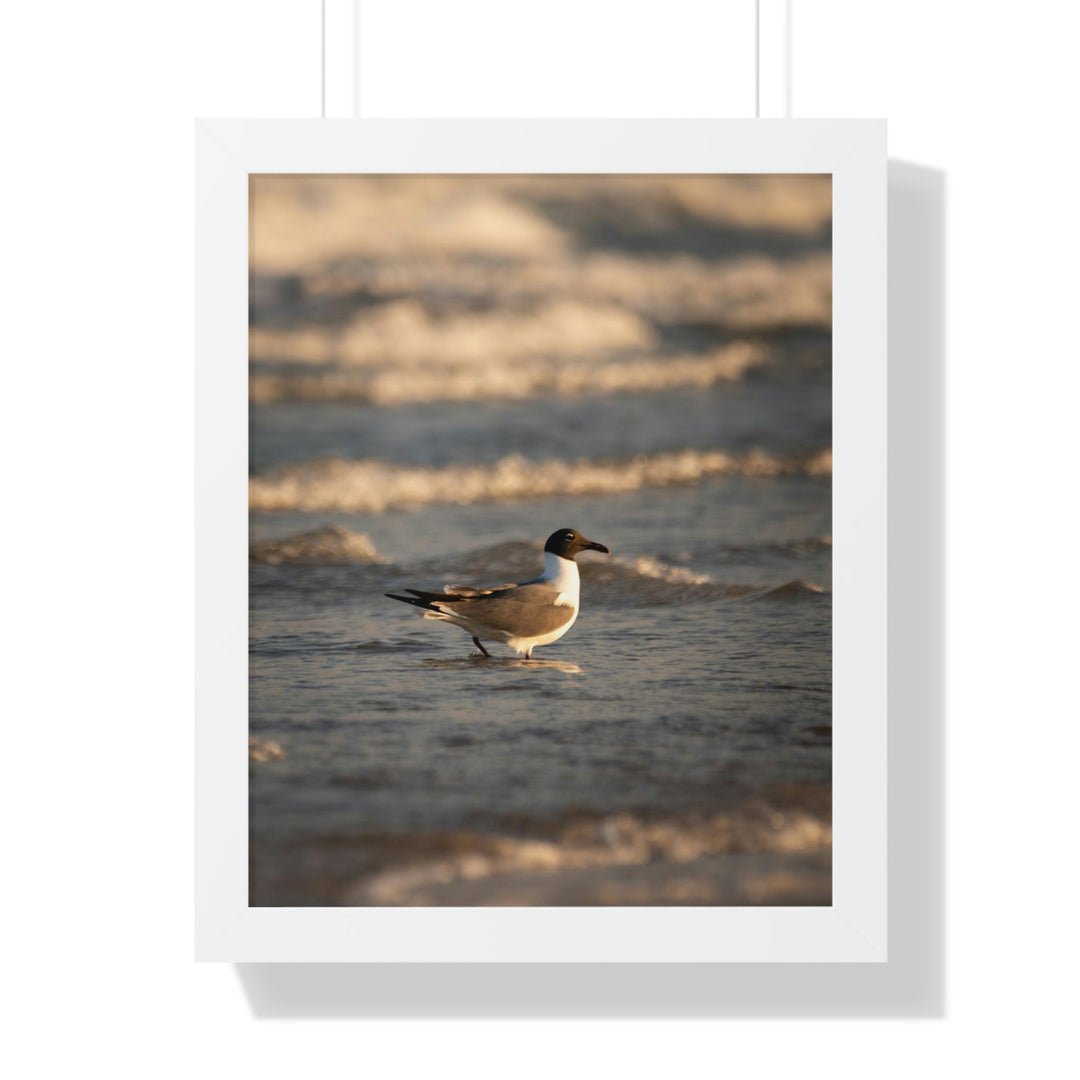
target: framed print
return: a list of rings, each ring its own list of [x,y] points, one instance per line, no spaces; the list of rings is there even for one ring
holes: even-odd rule
[[[881,962],[886,956],[886,605],[885,124],[877,121],[329,121],[201,121],[197,128],[197,956],[211,960],[423,962]]]

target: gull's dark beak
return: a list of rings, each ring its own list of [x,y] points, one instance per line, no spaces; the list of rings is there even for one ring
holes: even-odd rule
[[[610,550],[602,544],[594,542],[589,542],[584,546],[588,549],[595,550],[605,554],[610,554]]]

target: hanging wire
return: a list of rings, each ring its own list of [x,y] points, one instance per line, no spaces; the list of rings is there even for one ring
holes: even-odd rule
[[[793,9],[792,0],[785,0],[785,119],[792,119],[792,113],[793,91],[792,92],[793,76],[792,64],[793,60],[792,24],[793,16]]]
[[[755,0],[755,118],[760,120],[760,0]]]

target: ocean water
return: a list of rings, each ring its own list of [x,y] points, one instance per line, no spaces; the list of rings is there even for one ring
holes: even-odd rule
[[[252,179],[250,481],[250,900],[253,905],[432,904],[829,904],[831,899],[831,289],[828,177],[261,177]],[[582,610],[572,631],[525,662],[500,645],[483,659],[465,632],[382,596],[405,587],[436,590],[449,583],[491,586],[536,576],[546,535],[569,526],[612,549],[581,555]]]

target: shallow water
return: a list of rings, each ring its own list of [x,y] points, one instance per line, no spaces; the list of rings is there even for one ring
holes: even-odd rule
[[[831,396],[828,327],[767,321],[769,281],[791,282],[783,267],[754,277],[763,327],[739,338],[757,359],[744,369],[716,371],[707,385],[677,385],[700,374],[679,359],[733,346],[730,326],[667,322],[681,293],[662,298],[636,285],[657,279],[656,259],[690,231],[661,219],[649,246],[649,215],[615,256],[621,277],[596,275],[590,243],[615,243],[609,202],[597,202],[594,180],[577,201],[568,188],[555,206],[548,186],[531,195],[510,183],[482,190],[536,220],[512,235],[527,248],[508,263],[500,304],[577,276],[644,326],[645,343],[605,342],[620,326],[577,312],[565,350],[513,320],[473,326],[498,283],[485,275],[491,256],[474,252],[447,224],[438,242],[453,249],[394,270],[395,254],[366,254],[361,264],[316,251],[286,276],[274,259],[294,258],[287,243],[273,247],[253,295],[253,325],[285,334],[264,358],[252,336],[250,730],[282,751],[250,766],[252,904],[829,903],[831,895]],[[438,589],[448,582],[491,586],[536,575],[546,535],[563,526],[579,529],[613,551],[581,555],[582,611],[570,633],[524,662],[499,645],[482,659],[465,633],[382,596],[405,587]],[[484,359],[514,369],[542,363],[555,372],[588,363],[620,369],[613,384],[528,381],[501,397],[431,375],[461,361],[469,333],[520,354]],[[394,340],[392,371],[435,399],[393,400],[358,391],[348,372],[377,365],[384,340]],[[707,298],[740,278],[712,249],[677,268]],[[261,397],[255,379],[300,371],[322,377],[319,401]],[[379,310],[392,279],[426,312],[420,326]],[[781,228],[743,231],[738,257],[757,249],[775,260]],[[789,225],[797,259],[828,251],[828,235]],[[429,323],[454,317],[452,355],[433,357]],[[430,220],[464,189],[428,192]],[[643,363],[670,375],[636,384],[626,365]],[[276,192],[275,215],[292,206],[287,193]],[[462,235],[487,236],[473,217]],[[308,353],[288,363],[289,340]],[[373,197],[361,184],[347,198]]]

